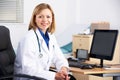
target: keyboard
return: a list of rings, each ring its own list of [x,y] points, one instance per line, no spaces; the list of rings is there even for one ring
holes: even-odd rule
[[[89,64],[81,61],[69,60],[68,61],[70,67],[75,67],[83,69],[91,69],[95,67],[97,65],[93,64]]]

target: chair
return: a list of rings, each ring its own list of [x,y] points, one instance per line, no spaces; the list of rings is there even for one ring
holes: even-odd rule
[[[13,80],[13,77],[19,77],[26,78],[34,80],[46,80],[46,79],[34,76],[32,76],[24,74],[13,74],[14,70],[14,61],[16,56],[13,48],[11,43],[10,36],[10,32],[8,28],[4,26],[0,26],[0,80]]]

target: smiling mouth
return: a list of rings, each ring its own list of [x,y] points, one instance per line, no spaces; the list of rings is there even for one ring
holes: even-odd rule
[[[41,23],[41,25],[45,26],[49,25],[46,23]]]

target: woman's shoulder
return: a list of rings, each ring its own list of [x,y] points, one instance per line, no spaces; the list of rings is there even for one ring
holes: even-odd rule
[[[54,32],[53,34],[49,33],[48,33],[50,38],[56,39],[54,38],[56,38]]]
[[[28,31],[25,36],[33,36],[35,33],[33,29],[32,29]]]
[[[30,30],[23,36],[22,40],[29,40],[33,38],[34,38],[34,30]]]

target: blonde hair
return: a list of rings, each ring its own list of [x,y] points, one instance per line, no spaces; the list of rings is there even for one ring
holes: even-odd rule
[[[36,30],[37,26],[36,22],[35,21],[36,15],[40,13],[43,9],[49,9],[51,11],[52,15],[52,22],[51,26],[46,30],[52,34],[55,30],[55,16],[53,11],[49,4],[43,3],[40,4],[38,4],[35,8],[34,10],[30,21],[28,30],[32,29]]]

